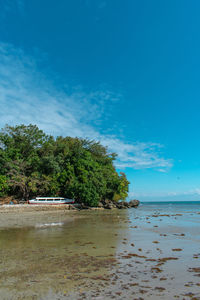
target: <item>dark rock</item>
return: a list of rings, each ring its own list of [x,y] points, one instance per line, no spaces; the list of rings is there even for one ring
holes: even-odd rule
[[[83,203],[81,203],[81,209],[89,209],[91,208]]]
[[[71,210],[75,210],[79,209],[75,206],[70,204],[69,205],[68,209]]]
[[[113,208],[116,208],[117,206],[117,202],[112,202]]]
[[[104,206],[102,202],[99,202],[98,204],[98,208],[103,208]]]
[[[123,209],[127,208],[136,207],[139,205],[139,200],[132,200],[129,202],[123,201],[116,203],[116,207],[119,209]]]
[[[131,207],[129,203],[130,202],[123,202],[124,204],[125,209],[126,208],[130,208]]]
[[[140,201],[135,199],[133,201],[132,199],[129,203],[130,207],[138,207],[140,203]]]
[[[125,204],[123,203],[125,202],[118,202],[116,206],[117,206],[118,209],[122,209],[126,208]]]
[[[117,208],[119,209],[123,209],[125,207],[121,206],[123,205],[117,204]]]
[[[110,204],[107,204],[103,206],[105,207],[103,208],[108,209],[112,209],[114,207]]]
[[[115,206],[113,202],[108,200],[106,200],[104,206],[105,209],[110,209],[115,208]]]
[[[83,206],[79,203],[74,203],[73,206],[78,209],[81,209],[82,207]]]
[[[103,205],[99,207],[102,207],[106,209],[111,209],[116,207],[115,202],[114,204],[111,200],[105,199],[104,201],[103,199],[100,205]]]
[[[106,199],[102,201],[103,205],[106,205],[112,203],[110,200]]]
[[[111,200],[106,199],[99,202],[97,207],[99,208],[110,209],[116,208],[121,209],[125,209],[133,207],[137,207],[139,204],[139,200],[132,200],[129,202],[124,201],[116,202],[111,201]],[[91,208],[83,203],[79,204],[76,204],[74,205],[76,209],[91,209]],[[70,207],[69,209],[74,209]]]

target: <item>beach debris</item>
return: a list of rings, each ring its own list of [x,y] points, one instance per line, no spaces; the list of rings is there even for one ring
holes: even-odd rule
[[[140,255],[133,253],[129,253],[126,255],[122,255],[122,258],[129,259],[132,257],[145,258],[147,257],[145,256]]]
[[[191,272],[200,273],[200,267],[192,267],[194,268],[189,268],[188,271]]]
[[[193,258],[196,259],[200,257],[200,253],[196,254],[195,255],[194,253]]]
[[[172,260],[178,260],[178,258],[176,257],[163,257],[165,258],[160,258],[159,257],[158,262],[166,262]]]
[[[163,287],[156,287],[153,289],[160,291],[161,292],[165,290],[165,288]]]
[[[152,267],[151,270],[152,272],[159,273],[164,271],[158,267]]]
[[[175,233],[172,235],[179,236],[185,236],[185,234],[183,233]]]
[[[184,249],[178,248],[173,248],[172,251],[182,251]]]
[[[148,261],[153,261],[153,262],[158,260],[152,258],[148,258],[148,259],[145,260]]]

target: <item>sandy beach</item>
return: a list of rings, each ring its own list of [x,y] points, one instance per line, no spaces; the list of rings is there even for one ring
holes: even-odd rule
[[[185,208],[181,207],[152,207],[142,206],[137,209],[104,211],[63,211],[21,212],[18,216],[12,212],[0,214],[1,223],[0,238],[1,252],[0,291],[1,299],[122,299],[200,299],[200,286],[199,282],[200,272],[199,228],[200,223],[198,206]]]
[[[23,204],[24,205],[6,205],[0,206],[0,229],[7,228],[13,228],[13,227],[17,228],[24,227],[33,227],[37,224],[53,223],[60,222],[60,223],[64,222],[73,221],[73,219],[78,217],[75,211],[69,210],[69,205],[61,205],[49,206],[47,205],[35,206]]]

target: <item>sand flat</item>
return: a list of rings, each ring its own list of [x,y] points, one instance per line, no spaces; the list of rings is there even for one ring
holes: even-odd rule
[[[190,207],[148,207],[142,206],[137,209],[105,211],[53,212],[28,212],[20,214],[18,219],[14,218],[18,225],[5,228],[1,227],[0,238],[1,269],[0,274],[0,293],[3,299],[30,299],[164,299],[200,299],[199,281],[200,275],[200,252],[199,211],[198,206]],[[19,218],[25,217],[24,226]],[[7,217],[13,217],[10,212]],[[5,217],[6,213],[0,215]]]

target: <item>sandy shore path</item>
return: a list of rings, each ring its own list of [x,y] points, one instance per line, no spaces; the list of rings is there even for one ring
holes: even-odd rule
[[[4,205],[0,206],[0,229],[13,227],[17,228],[21,227],[40,226],[47,226],[48,224],[55,225],[58,223],[70,222],[79,217],[76,211],[69,210],[69,205],[55,205],[47,206],[49,205],[34,206],[26,204],[20,205]]]

